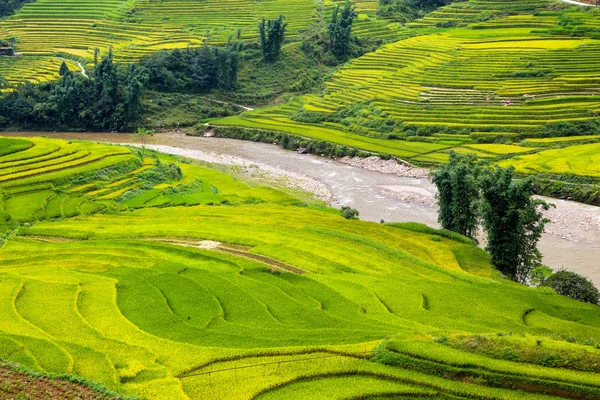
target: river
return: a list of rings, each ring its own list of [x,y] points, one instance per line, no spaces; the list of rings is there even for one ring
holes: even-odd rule
[[[378,222],[382,220],[389,222],[415,221],[438,227],[435,200],[435,187],[426,179],[403,177],[368,170],[343,164],[330,159],[313,155],[302,155],[268,144],[218,138],[191,137],[176,133],[163,133],[156,136],[153,144],[170,153],[192,156],[201,152],[221,154],[247,160],[311,178],[327,187],[333,197],[332,206],[347,205],[359,210],[361,219]],[[554,222],[549,224],[539,244],[539,248],[544,256],[544,263],[554,269],[565,268],[582,274],[593,280],[596,286],[600,287],[600,208],[564,200],[546,199],[557,206],[546,215]],[[131,143],[131,136],[123,134],[95,133],[0,133],[4,136],[44,136],[66,139],[82,139],[118,143]]]

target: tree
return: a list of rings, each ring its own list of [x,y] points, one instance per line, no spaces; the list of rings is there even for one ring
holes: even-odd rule
[[[359,214],[358,210],[355,209],[348,206],[343,206],[341,209],[342,216],[347,219],[352,220],[358,220],[359,218]]]
[[[59,74],[60,76],[64,76],[68,73],[70,72],[70,71],[65,61],[63,61],[61,65],[59,70]]]
[[[155,135],[155,131],[151,129],[139,128],[138,128],[136,133],[133,136],[133,140],[136,141],[140,142],[141,146],[141,158],[143,159],[145,155],[145,152],[146,146],[152,139]]]
[[[259,24],[259,29],[260,45],[262,52],[264,61],[269,62],[278,61],[285,36],[285,30],[287,25],[284,21],[285,17],[281,14],[278,19],[265,21],[264,17]]]
[[[438,220],[443,228],[456,232],[471,238],[475,237],[479,223],[479,202],[480,196],[479,179],[482,168],[474,155],[460,155],[451,151],[449,162],[433,173],[432,180],[438,190],[437,196],[439,205]]]
[[[0,17],[2,17],[10,15],[15,13],[27,0],[0,0]]]
[[[63,67],[64,75],[55,81],[36,84],[24,84],[15,86],[13,91],[0,97],[0,112],[4,126],[11,125],[32,129],[107,130],[126,130],[139,119],[142,89],[145,84],[145,69],[138,66],[120,69],[112,61],[112,53],[110,53],[97,63],[94,72],[89,79],[80,74],[76,74]]]
[[[564,270],[560,270],[542,282],[542,286],[547,286],[553,288],[558,294],[572,298],[579,301],[595,304],[600,304],[600,293],[599,291],[590,280],[583,276],[574,272]]]
[[[352,26],[354,19],[358,16],[354,8],[354,3],[347,0],[342,7],[338,6],[334,9],[330,23],[328,27],[330,50],[338,60],[346,59],[348,57],[350,48]]]
[[[94,102],[92,111],[94,120],[96,125],[102,127],[103,130],[118,130],[120,127],[120,116],[116,113],[121,97],[117,67],[113,60],[113,56],[112,49],[109,50],[108,54],[102,58],[95,68],[93,81],[94,85]]]
[[[484,175],[481,182],[483,226],[487,234],[487,250],[491,255],[493,265],[503,274],[520,283],[526,283],[530,275],[531,269],[541,263],[542,256],[537,248],[537,244],[544,230],[545,224],[551,222],[543,216],[543,210],[549,209],[550,205],[542,200],[533,198],[533,186],[531,178],[520,180],[513,180],[513,169],[497,167]]]
[[[147,83],[149,78],[147,69],[139,66],[135,64],[131,64],[128,69],[127,80],[127,84],[125,88],[125,97],[126,123],[129,124],[134,123],[139,117],[141,110],[141,99],[145,86]]]
[[[531,269],[530,274],[529,284],[532,286],[540,286],[548,277],[552,276],[553,272],[551,268],[544,265],[540,264],[535,266]]]

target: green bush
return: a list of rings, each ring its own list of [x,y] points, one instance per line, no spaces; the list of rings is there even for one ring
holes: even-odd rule
[[[355,209],[348,206],[343,206],[341,209],[342,216],[347,219],[354,220],[360,219],[359,218],[359,214],[358,210]]]
[[[559,294],[584,302],[595,304],[600,304],[600,293],[599,291],[590,280],[581,275],[570,271],[562,270],[557,272],[543,282],[542,285],[551,287]]]

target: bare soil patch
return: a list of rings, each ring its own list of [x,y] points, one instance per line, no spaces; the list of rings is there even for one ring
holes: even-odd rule
[[[36,377],[15,371],[6,366],[0,365],[0,398],[6,400],[41,399],[66,400],[105,400],[112,399],[116,400],[120,398],[99,393],[90,387],[60,379],[55,379],[47,377]]]

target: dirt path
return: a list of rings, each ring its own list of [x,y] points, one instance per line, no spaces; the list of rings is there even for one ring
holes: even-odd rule
[[[588,7],[597,7],[597,5],[595,4],[589,4],[573,0],[561,0],[562,2],[574,5]]]
[[[84,68],[80,62],[77,63],[77,64],[81,70],[81,73],[84,77],[89,78],[89,77],[86,72]]]
[[[254,111],[254,108],[246,106],[228,102],[219,100],[213,99],[207,97],[203,97],[203,99],[213,102],[223,104],[230,105],[234,105],[243,109],[246,111]]]

